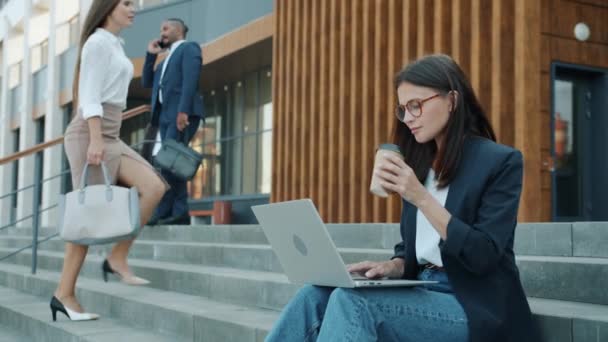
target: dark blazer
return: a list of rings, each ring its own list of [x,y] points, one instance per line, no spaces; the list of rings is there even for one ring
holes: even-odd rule
[[[198,93],[198,86],[202,63],[202,56],[200,47],[197,43],[185,41],[173,52],[161,81],[160,77],[162,72],[162,63],[154,70],[157,55],[147,52],[142,73],[142,85],[146,88],[152,88],[152,99],[151,103],[153,116],[153,125],[158,126],[158,122],[175,122],[178,112],[183,112],[189,115],[204,118],[203,99]],[[162,86],[163,102],[162,107],[158,99],[159,90]]]
[[[522,155],[519,151],[483,138],[474,137],[466,139],[461,161],[454,179],[450,184],[445,206],[452,216],[447,228],[447,238],[439,243],[443,263],[455,295],[467,314],[470,340],[474,342],[499,341],[536,342],[541,340],[533,322],[529,306],[521,284],[513,250],[514,234],[522,185],[523,169]],[[415,279],[419,270],[415,249],[417,208],[404,200],[401,219],[401,233],[403,241],[395,246],[395,256],[405,259],[405,278]]]

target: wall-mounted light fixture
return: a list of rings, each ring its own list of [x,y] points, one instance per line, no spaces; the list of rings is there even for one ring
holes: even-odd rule
[[[574,27],[574,34],[576,39],[580,41],[585,41],[589,38],[590,34],[590,29],[589,27],[586,23],[582,22],[578,22]]]

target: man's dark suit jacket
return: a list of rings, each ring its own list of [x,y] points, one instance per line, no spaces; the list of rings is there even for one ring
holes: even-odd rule
[[[202,97],[197,93],[202,63],[202,56],[200,47],[197,43],[186,41],[177,47],[169,60],[164,74],[161,81],[162,63],[154,70],[157,55],[147,52],[142,74],[142,85],[146,88],[152,88],[152,99],[151,103],[153,116],[152,124],[157,127],[159,122],[176,123],[177,112],[183,112],[191,116],[204,117]],[[163,104],[158,101],[159,88],[162,86]]]
[[[443,263],[455,295],[467,314],[470,340],[474,342],[505,341],[513,342],[540,341],[536,326],[533,322],[529,306],[521,284],[513,252],[514,233],[522,185],[523,169],[522,155],[519,151],[483,138],[471,137],[466,139],[461,160],[455,178],[450,184],[445,206],[452,216],[447,228],[447,238],[439,243]],[[401,219],[401,233],[403,241],[395,246],[395,256],[405,259],[405,278],[415,279],[419,270],[415,249],[417,208],[404,200]]]

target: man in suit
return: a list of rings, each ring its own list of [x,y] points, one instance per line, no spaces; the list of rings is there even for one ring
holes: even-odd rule
[[[161,26],[160,32],[161,38],[150,41],[148,47],[142,74],[143,87],[152,89],[152,119],[151,126],[159,128],[161,141],[168,139],[173,139],[187,144],[198,129],[199,123],[204,114],[202,98],[198,93],[198,87],[202,63],[202,55],[200,47],[197,43],[184,40],[189,29],[181,19],[172,18],[164,21]],[[177,178],[167,171],[161,171],[171,188],[164,196],[148,224],[152,225],[162,223],[178,223],[189,224],[187,182]],[[168,52],[166,58],[154,69],[158,54],[164,51]]]

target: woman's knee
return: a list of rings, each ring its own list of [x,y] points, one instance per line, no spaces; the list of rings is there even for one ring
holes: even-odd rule
[[[319,297],[329,297],[329,295],[332,291],[332,288],[322,287],[314,285],[309,285],[307,284],[302,287],[298,292],[299,295],[306,297],[314,298]]]
[[[329,299],[330,305],[336,304],[345,305],[352,305],[356,303],[360,303],[361,301],[360,295],[356,291],[352,289],[344,288],[336,288],[332,293]]]
[[[160,200],[167,191],[167,187],[163,181],[158,175],[154,175],[154,180],[147,182],[147,186],[141,189],[140,190],[140,194],[144,197],[150,198],[153,202],[159,202]]]
[[[315,304],[325,304],[328,300],[333,289],[331,288],[323,287],[312,285],[304,285],[297,293],[295,297],[299,300],[309,302]]]

